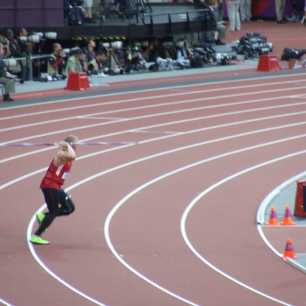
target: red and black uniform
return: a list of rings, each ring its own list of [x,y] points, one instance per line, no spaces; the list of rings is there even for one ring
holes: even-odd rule
[[[49,211],[45,215],[45,217],[37,230],[35,234],[40,235],[46,230],[57,216],[67,215],[73,212],[75,208],[73,203],[69,195],[62,189],[65,179],[69,173],[71,169],[72,165],[72,161],[68,161],[63,165],[57,167],[52,159],[50,164],[46,173],[41,182],[40,187],[44,195],[45,201]]]
[[[52,160],[46,173],[41,182],[40,186],[42,189],[45,188],[50,188],[60,190],[62,187],[66,178],[70,171],[72,166],[72,161],[69,161],[65,163],[65,164],[58,167],[56,167],[53,160]]]

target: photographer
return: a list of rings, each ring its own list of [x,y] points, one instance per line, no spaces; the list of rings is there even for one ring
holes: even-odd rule
[[[70,73],[79,73],[84,71],[82,64],[82,60],[83,54],[82,50],[78,47],[76,47],[71,49],[70,56],[68,59],[65,71],[65,75],[68,77]]]
[[[3,101],[8,102],[15,101],[11,98],[11,94],[16,92],[15,91],[15,77],[7,71],[6,64],[4,60],[4,47],[2,43],[0,43],[0,84],[4,84],[4,88]]]
[[[48,65],[47,70],[48,74],[54,78],[60,79],[63,78],[64,67],[65,63],[64,56],[63,52],[62,47],[59,43],[54,43],[53,46],[53,51],[48,61]]]

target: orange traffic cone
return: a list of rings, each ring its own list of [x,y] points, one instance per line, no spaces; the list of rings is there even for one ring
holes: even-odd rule
[[[279,223],[278,221],[276,212],[274,208],[271,208],[270,215],[268,222],[269,225],[278,225]]]
[[[294,249],[292,240],[288,239],[286,242],[285,249],[283,255],[284,259],[289,258],[293,259],[297,257],[296,256]]]
[[[285,210],[285,213],[283,219],[281,223],[283,225],[293,225],[295,224],[293,220],[292,221],[292,217],[289,207],[287,206]]]

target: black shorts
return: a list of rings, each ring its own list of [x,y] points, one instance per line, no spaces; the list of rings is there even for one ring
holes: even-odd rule
[[[66,215],[71,213],[75,210],[75,206],[72,200],[70,195],[68,194],[62,189],[59,190],[51,188],[44,188],[40,189],[42,190],[45,200],[47,206],[50,213],[56,215]]]

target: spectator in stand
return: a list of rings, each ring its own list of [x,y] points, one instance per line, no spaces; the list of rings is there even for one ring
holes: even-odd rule
[[[190,59],[192,58],[192,54],[188,47],[187,49],[186,41],[184,40],[179,40],[176,45],[176,62],[179,66],[181,68],[186,68],[190,67]]]
[[[240,18],[239,7],[240,9],[240,0],[227,0],[227,4],[228,14],[230,26],[230,31],[240,31],[241,27]]]
[[[91,22],[93,16],[92,14],[93,0],[84,0],[84,3],[85,13],[88,21]]]
[[[85,10],[83,6],[84,3],[83,0],[65,0],[64,5],[64,11],[66,15],[65,18],[67,21],[69,25],[80,25],[84,23],[86,17],[85,12]]]
[[[252,1],[250,0],[240,0],[240,10],[241,20],[242,22],[246,21],[250,21],[252,16],[251,10],[252,8]]]
[[[26,29],[25,28],[21,28],[17,39],[19,46],[20,53],[19,56],[21,56],[23,58],[20,62],[21,68],[21,82],[22,82],[29,78],[28,77],[27,60],[28,62],[29,58],[32,48],[32,43],[28,41],[28,33]]]
[[[64,58],[62,47],[59,43],[54,43],[53,46],[53,51],[51,55],[50,54],[50,58],[48,61],[47,71],[50,76],[55,79],[62,79],[63,77],[65,61]]]
[[[224,38],[225,40],[226,27],[224,26],[223,19],[223,0],[211,0],[210,3],[210,8],[215,17],[217,24],[217,30],[214,34],[215,43],[218,45],[225,45]]]
[[[304,24],[305,24],[306,18],[306,0],[305,0],[304,9],[304,14],[301,20],[301,23]]]
[[[6,64],[4,60],[4,54],[5,52],[4,47],[2,43],[0,43],[0,84],[4,84],[4,88],[3,101],[5,102],[9,102],[14,101],[11,96],[11,94],[15,93],[15,76],[9,73],[7,69]]]
[[[96,44],[94,40],[89,40],[87,46],[84,51],[86,59],[87,65],[88,63],[88,74],[97,74],[98,72],[98,66],[96,60],[96,54],[95,50],[96,48]]]
[[[286,4],[286,0],[275,0],[275,5],[276,15],[277,23],[282,24],[282,23],[286,23],[286,21],[284,17],[285,6]]]
[[[81,63],[83,52],[82,54],[82,50],[78,47],[76,47],[71,49],[70,55],[68,59],[65,71],[65,75],[68,77],[69,74],[72,73],[79,73],[84,71],[82,65],[82,61]]]

